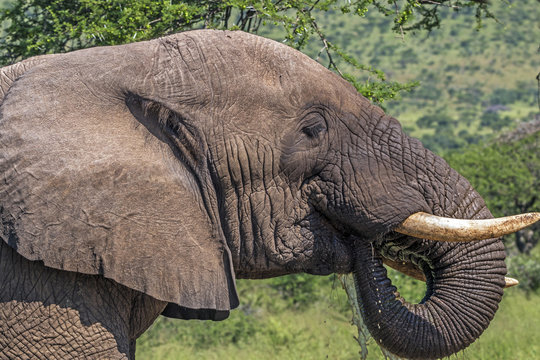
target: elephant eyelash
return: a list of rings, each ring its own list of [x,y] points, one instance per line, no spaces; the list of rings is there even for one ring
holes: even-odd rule
[[[325,131],[326,127],[322,124],[321,123],[317,123],[317,124],[312,125],[302,128],[302,132],[310,138],[314,139],[319,137],[322,132]]]
[[[301,131],[304,135],[310,139],[315,140],[319,139],[322,133],[324,133],[327,129],[327,122],[325,117],[326,111],[324,108],[320,108],[316,107],[315,108],[311,107],[308,111],[303,117]]]

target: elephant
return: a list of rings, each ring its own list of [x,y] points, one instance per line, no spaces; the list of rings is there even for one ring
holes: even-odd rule
[[[353,86],[317,62],[284,44],[240,31],[193,30],[148,41],[34,57],[1,69],[0,86],[0,237],[0,358],[100,358],[117,359],[134,358],[136,340],[159,315],[180,319],[223,320],[240,304],[235,285],[236,278],[265,278],[300,272],[320,275],[353,273],[367,326],[377,342],[395,355],[412,358],[446,357],[466,347],[482,334],[497,310],[506,282],[505,249],[484,201],[471,185],[442,159],[404,133],[398,121],[358,93]],[[426,296],[420,304],[410,304],[400,297],[387,277],[383,262],[427,282]],[[539,218],[534,214],[502,221],[507,233]],[[429,223],[465,220],[473,234]]]

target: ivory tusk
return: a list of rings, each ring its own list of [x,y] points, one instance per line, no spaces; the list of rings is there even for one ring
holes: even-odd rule
[[[495,238],[518,231],[540,220],[540,212],[528,213],[499,218],[474,220],[468,219],[456,219],[437,216],[420,212],[411,215],[393,230],[396,232],[410,236],[431,240],[453,242],[465,242]]]
[[[505,284],[504,288],[508,288],[519,284],[519,281],[516,279],[508,277],[505,277]]]

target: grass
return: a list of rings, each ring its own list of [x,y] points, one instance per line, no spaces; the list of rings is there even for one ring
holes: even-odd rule
[[[358,348],[353,338],[355,331],[353,327],[349,324],[346,316],[330,309],[315,306],[301,312],[287,310],[281,313],[264,316],[264,329],[254,333],[248,338],[239,342],[224,343],[212,346],[184,344],[177,342],[164,343],[154,348],[145,347],[143,338],[137,352],[138,359],[269,359],[312,359],[317,358],[352,359],[357,357]],[[216,323],[211,326],[221,326]]]
[[[232,311],[229,319],[219,323],[175,320],[161,317],[137,342],[137,359],[199,359],[203,360],[250,359],[359,359],[359,345],[355,342],[356,328],[350,324],[351,316],[343,289],[332,288],[333,280],[329,278],[312,277],[317,286],[311,302],[304,307],[296,309],[287,304],[287,299],[267,287],[273,280],[251,281],[240,281],[241,293],[264,293],[257,300],[241,298],[242,304],[240,309]],[[506,289],[500,308],[490,326],[480,338],[467,349],[454,356],[458,359],[532,359],[540,357],[540,321],[540,292],[526,293],[518,288]],[[420,299],[423,285],[392,272],[393,281],[407,298],[416,301]],[[374,342],[370,342],[368,360],[385,359]]]

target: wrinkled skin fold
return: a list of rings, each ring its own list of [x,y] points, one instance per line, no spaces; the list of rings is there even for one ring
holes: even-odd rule
[[[23,260],[29,269],[10,274],[0,273],[0,284],[7,284],[0,305],[0,323],[18,319],[12,308],[29,306],[20,295],[35,287],[32,264],[42,264],[56,275],[79,274],[115,287],[125,304],[116,307],[113,302],[100,314],[124,324],[101,329],[108,340],[113,353],[99,353],[103,357],[133,357],[135,338],[156,318],[156,310],[169,317],[223,320],[239,303],[234,278],[261,278],[301,272],[323,275],[354,272],[366,322],[375,339],[392,353],[409,358],[445,357],[468,346],[485,330],[498,307],[504,284],[504,247],[499,238],[469,243],[443,243],[397,234],[392,230],[417,211],[451,218],[480,219],[492,217],[479,193],[443,160],[403,133],[400,123],[364,98],[347,82],[304,55],[284,45],[249,34],[206,30],[182,33],[142,43],[83,50],[67,54],[38,57],[1,69],[0,138],[0,237],[14,253],[2,260],[7,268]],[[423,272],[429,283],[424,303],[412,305],[397,297],[380,262],[385,258],[404,265],[404,271]],[[65,317],[48,315],[49,303],[73,311],[72,302],[80,305],[73,314],[87,319],[99,302],[85,303],[84,297],[55,299],[55,284],[34,294],[33,322],[67,324]],[[60,335],[53,326],[42,329],[42,338],[59,345],[71,332],[83,333],[103,319],[90,317],[89,323],[74,322]],[[65,358],[88,357],[95,344],[90,342],[85,350],[54,348]],[[20,331],[0,339],[13,342],[25,335],[25,322]],[[133,330],[132,313],[145,320]],[[29,345],[18,350],[23,359]],[[153,310],[141,316],[150,302]],[[106,316],[109,310],[119,316]]]

